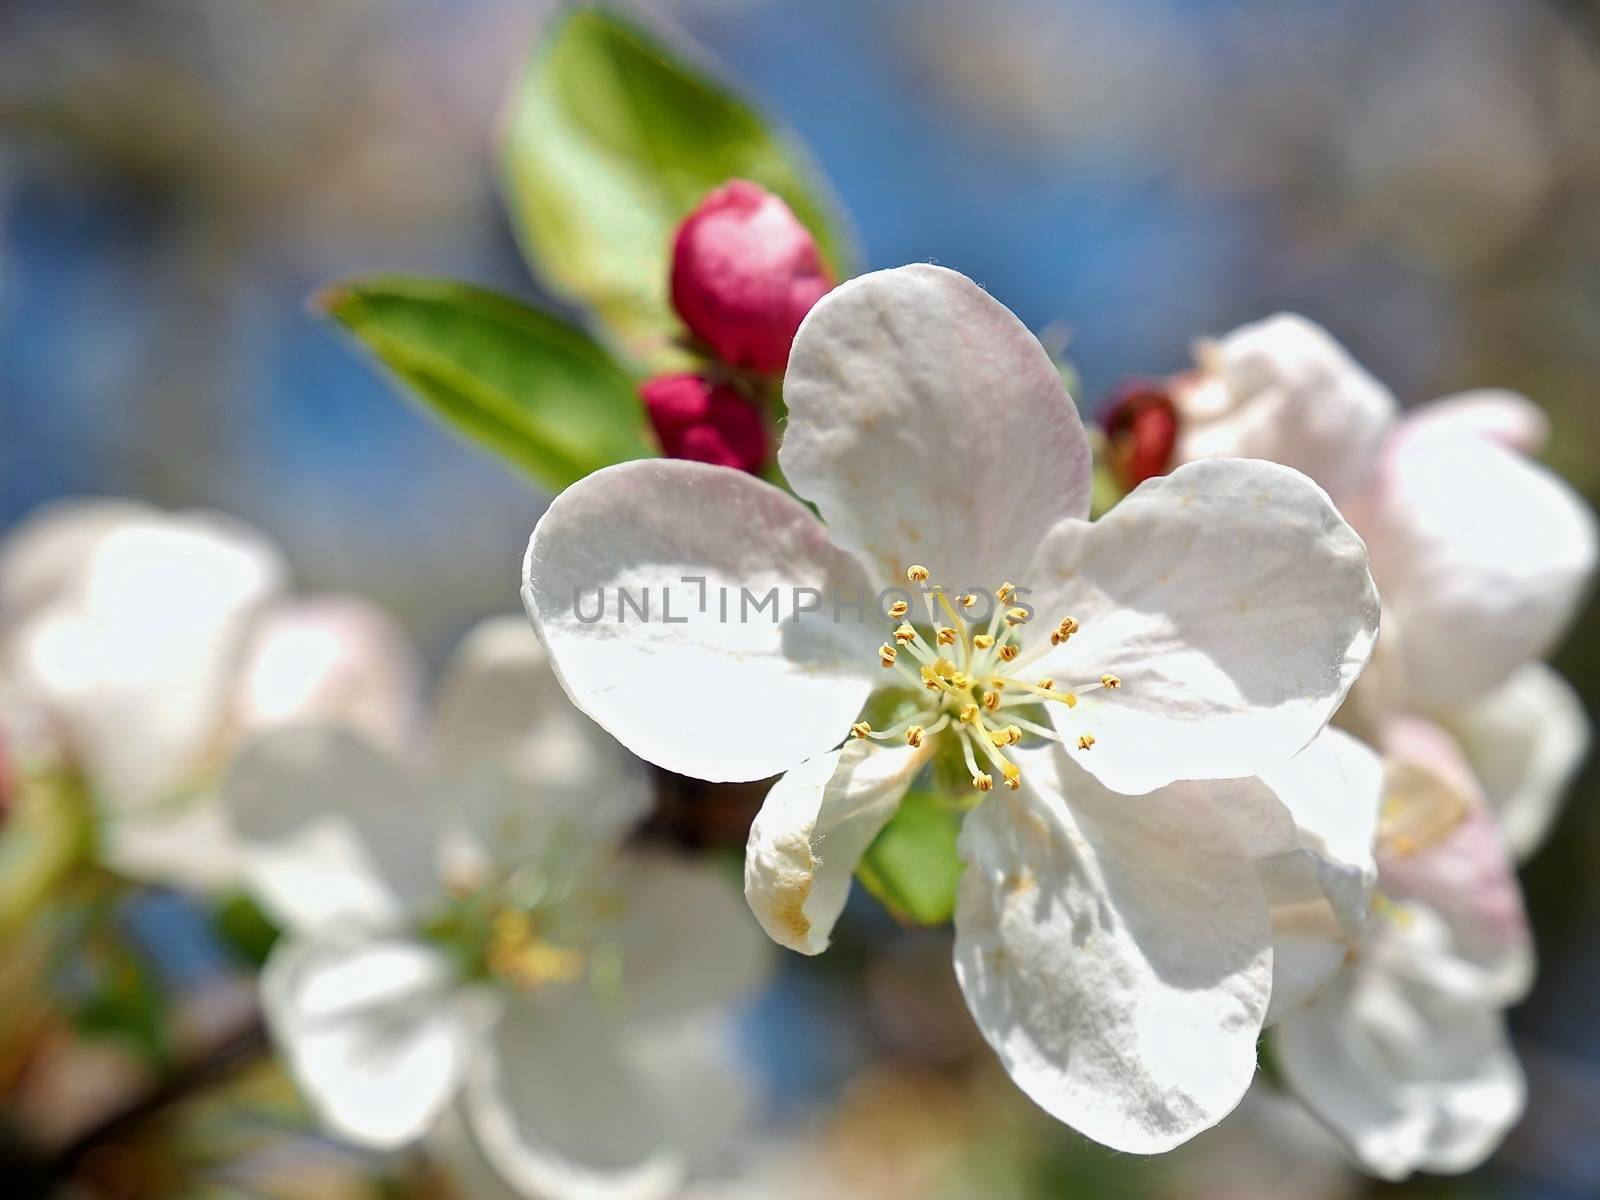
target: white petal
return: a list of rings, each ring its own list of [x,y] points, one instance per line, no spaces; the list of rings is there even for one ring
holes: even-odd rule
[[[750,829],[745,862],[745,895],[752,911],[773,940],[792,950],[815,955],[827,948],[833,926],[847,901],[851,879],[859,860],[894,812],[934,744],[930,738],[919,751],[908,746],[881,746],[866,740],[852,740],[843,749],[820,755],[787,772],[772,788]]]
[[[109,532],[161,518],[150,506],[121,499],[95,497],[60,499],[37,508],[8,533],[0,550],[0,612],[10,624],[41,608],[77,595],[88,572],[96,546]]]
[[[1137,798],[1108,793],[1059,751],[1022,752],[1022,790],[992,794],[967,818],[960,845],[966,866],[957,895],[955,959],[958,978],[977,1023],[1014,1080],[1039,1106],[1093,1139],[1120,1150],[1151,1154],[1169,1149],[1219,1121],[1242,1097],[1255,1070],[1255,1045],[1268,1004],[1272,971],[1271,933],[1265,902],[1249,858],[1212,801],[1216,785],[1180,784]]]
[[[1549,419],[1541,408],[1518,393],[1497,389],[1480,389],[1447,396],[1410,410],[1403,419],[1406,430],[1447,430],[1489,439],[1524,454],[1536,455],[1545,447],[1549,433]]]
[[[1529,857],[1543,842],[1555,820],[1572,779],[1587,754],[1591,735],[1581,701],[1570,685],[1544,663],[1529,663],[1515,670],[1506,681],[1480,699],[1444,715],[1441,722],[1452,731],[1481,784],[1510,847],[1519,860]]]
[[[1493,1150],[1523,1110],[1525,1081],[1509,1044],[1498,1008],[1466,1001],[1447,987],[1434,987],[1430,976],[1450,974],[1449,937],[1443,923],[1423,908],[1412,908],[1375,922],[1361,958],[1307,1009],[1291,1014],[1276,1028],[1273,1046],[1284,1075],[1297,1094],[1342,1138],[1365,1169],[1389,1179],[1400,1179],[1417,1170],[1460,1172],[1480,1164]]]
[[[1255,863],[1273,918],[1274,978],[1268,1025],[1311,1000],[1334,978],[1363,929],[1377,876],[1373,850],[1384,786],[1383,764],[1375,752],[1343,731],[1329,728],[1293,759],[1262,771],[1258,779],[1239,781],[1233,795],[1217,804],[1234,824]]]
[[[229,519],[209,514],[153,515],[146,519],[120,523],[81,544],[88,555],[63,593],[40,607],[10,636],[9,654],[20,692],[52,712],[101,803],[114,809],[155,802],[196,783],[226,725],[227,688],[251,620],[282,583],[284,569],[278,552],[253,531]]]
[[[262,1004],[268,1027],[294,1078],[323,1122],[338,1136],[364,1146],[389,1149],[411,1142],[427,1133],[450,1102],[465,1070],[468,1030],[454,993],[455,981],[447,962],[434,950],[406,940],[312,943],[287,939],[275,948],[262,974]]]
[[[391,928],[435,889],[434,844],[416,787],[391,757],[353,732],[334,727],[292,726],[265,733],[248,745],[224,782],[223,796],[240,843],[246,880],[268,915],[290,928],[305,931],[339,929],[353,922]]]
[[[1059,519],[1086,517],[1091,483],[1090,451],[1077,413],[1047,352],[1010,311],[965,276],[936,266],[918,264],[860,276],[836,288],[813,307],[795,338],[783,387],[790,418],[778,459],[795,492],[816,504],[837,543],[859,554],[881,585],[903,585],[906,566],[920,562],[946,589],[994,588],[1017,577],[1046,531]]]
[[[407,744],[414,731],[421,665],[417,652],[397,622],[377,605],[357,596],[325,595],[283,601],[269,608],[254,626],[235,687],[234,706],[238,727],[252,732],[295,721],[344,723],[396,750]]]
[[[681,1181],[684,1165],[638,1076],[620,1052],[615,1028],[598,1019],[585,1004],[530,1002],[509,1006],[488,1044],[472,1063],[465,1094],[467,1120],[479,1148],[498,1173],[521,1194],[556,1200],[652,1200],[672,1194]]]
[[[635,754],[673,771],[713,781],[753,780],[776,774],[839,742],[881,673],[875,651],[882,621],[847,611],[837,620],[831,601],[872,603],[864,575],[856,561],[832,545],[820,523],[794,498],[742,472],[685,461],[649,460],[608,467],[570,487],[554,500],[534,531],[524,564],[523,601],[561,681],[576,704]],[[648,591],[648,621],[620,602],[621,591],[639,605]],[[605,604],[599,620],[584,620],[597,611],[597,588]]]
[[[634,825],[648,814],[653,800],[644,773],[611,737],[573,707],[556,678],[545,651],[524,618],[507,616],[481,622],[463,639],[440,685],[434,721],[435,777],[431,791],[444,818],[463,821],[475,854],[509,867],[535,864],[562,875],[586,869],[596,855],[609,853]]]
[[[714,1011],[629,1029],[623,1048],[643,1091],[650,1097],[669,1137],[692,1165],[712,1166],[719,1157],[726,1157],[733,1139],[750,1128],[760,1111],[758,1081],[741,1038],[739,1025],[723,1013]]]
[[[1548,651],[1566,628],[1593,570],[1596,553],[1595,520],[1582,498],[1548,470],[1485,438],[1422,430],[1395,439],[1386,455],[1367,516],[1357,520],[1371,548],[1373,573],[1383,594],[1387,637],[1393,636],[1414,705],[1446,707],[1467,701],[1504,679],[1517,666]]]
[[[1294,470],[1262,461],[1214,460],[1189,465],[1143,484],[1095,524],[1066,523],[1053,533],[1027,577],[1036,613],[1024,656],[1042,646],[1045,653],[1020,674],[1051,676],[1061,691],[1116,675],[1122,687],[1083,694],[1078,707],[1047,706],[1071,745],[1085,732],[1096,738],[1092,750],[1074,752],[1078,762],[1115,790],[1138,794],[1176,779],[1249,777],[1263,764],[1285,760],[1308,744],[1328,720],[1373,652],[1379,607],[1362,543],[1319,488]],[[1040,640],[1066,615],[1080,622],[1079,632],[1055,651]]]
[[[614,952],[621,971],[617,997],[620,1010],[635,1020],[671,1016],[743,998],[766,978],[771,962],[771,946],[751,922],[734,882],[707,866],[691,865],[659,854],[635,853],[620,857],[611,885],[615,905],[611,919],[593,933],[596,943]]]
[[[1179,463],[1222,457],[1256,458],[1279,462],[1304,472],[1342,501],[1363,489],[1380,442],[1396,418],[1398,407],[1391,393],[1356,363],[1322,328],[1294,314],[1281,314],[1240,329],[1200,348],[1201,370],[1173,390],[1181,424],[1173,459]]]
[[[206,894],[217,894],[241,883],[242,856],[234,828],[215,791],[209,790],[188,797],[108,815],[99,828],[99,857],[106,865],[130,878]]]

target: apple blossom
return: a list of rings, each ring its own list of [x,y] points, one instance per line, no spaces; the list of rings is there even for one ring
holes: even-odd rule
[[[674,243],[671,288],[673,303],[686,325],[726,363],[765,372],[782,371],[795,333],[809,309],[832,285],[812,234],[801,224],[781,198],[750,182],[735,179],[710,193],[679,227]]]
[[[1587,732],[1576,696],[1554,672],[1535,661],[1551,649],[1569,622],[1595,568],[1595,517],[1570,486],[1523,455],[1540,449],[1546,434],[1546,418],[1533,404],[1514,393],[1486,390],[1459,394],[1402,412],[1391,393],[1362,368],[1323,330],[1298,316],[1280,315],[1201,346],[1198,370],[1171,383],[1180,425],[1174,460],[1182,464],[1221,454],[1258,457],[1298,467],[1323,485],[1366,542],[1384,607],[1384,639],[1341,719],[1374,743],[1386,739],[1385,723],[1398,714],[1419,713],[1450,728],[1487,786],[1488,796],[1520,851],[1540,837],[1587,746]]]
[[[301,1089],[330,1131],[355,1144],[382,1149],[435,1139],[463,1163],[485,1164],[512,1193],[542,1198],[657,1197],[676,1190],[693,1150],[675,1106],[701,1082],[674,1080],[661,1061],[685,1037],[685,1022],[706,1018],[757,982],[763,967],[762,945],[742,918],[735,892],[713,873],[648,853],[622,853],[618,844],[650,805],[645,782],[610,740],[570,708],[524,621],[487,622],[469,635],[440,690],[429,762],[407,763],[348,726],[286,725],[254,738],[234,766],[224,789],[228,813],[243,843],[246,877],[263,907],[286,931],[262,971],[263,1004],[268,1026]]]
[[[1011,313],[959,273],[921,264],[853,279],[819,301],[797,334],[784,385],[790,415],[779,466],[822,517],[767,483],[723,468],[657,459],[597,471],[556,498],[534,532],[525,558],[524,601],[562,683],[577,705],[636,753],[673,771],[712,780],[753,780],[783,772],[750,830],[745,894],[768,934],[805,954],[825,949],[858,860],[925,766],[970,783],[956,962],[969,1005],[1015,1079],[1051,1113],[1112,1146],[1147,1152],[1168,1148],[1221,1117],[1247,1086],[1273,980],[1272,918],[1254,858],[1227,809],[1259,768],[1287,760],[1315,738],[1367,660],[1376,632],[1377,606],[1362,546],[1319,489],[1294,471],[1263,463],[1205,462],[1142,486],[1102,521],[1087,523],[1091,454],[1077,414],[1047,353]],[[656,620],[629,619],[624,597],[657,599]],[[886,641],[865,618],[878,590]],[[1295,849],[1290,821],[1278,823],[1281,854]],[[586,612],[582,596],[598,590],[603,611]],[[772,603],[751,617],[752,596]]]
[[[1524,996],[1533,976],[1532,947],[1512,859],[1471,771],[1444,730],[1414,718],[1397,721],[1385,749],[1387,784],[1378,844],[1380,903],[1339,978],[1307,1007],[1286,1017],[1274,1032],[1273,1045],[1286,1079],[1298,1096],[1341,1137],[1364,1169],[1397,1180],[1419,1170],[1456,1173],[1477,1166],[1492,1152],[1522,1111],[1526,1086],[1505,1029],[1503,1010]]]
[[[288,599],[283,593],[287,572],[279,551],[254,529],[218,513],[165,513],[127,500],[58,501],[23,522],[0,549],[0,650],[8,705],[31,731],[25,772],[63,768],[82,778],[98,811],[99,852],[111,864],[133,876],[209,889],[231,883],[235,861],[207,786],[236,740],[255,727],[314,713],[363,725],[382,737],[400,738],[407,718],[397,697],[408,691],[413,652],[391,620],[368,603],[348,598]]]

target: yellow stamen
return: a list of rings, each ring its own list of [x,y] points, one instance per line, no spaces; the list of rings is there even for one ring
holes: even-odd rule
[[[1095,738],[1089,734],[1084,734],[1079,737],[1077,743],[1078,748],[1085,751],[1089,750],[1095,743]]]
[[[1013,627],[1024,623],[1030,619],[1030,615],[1027,610],[1019,607],[1014,607],[1007,610],[1005,617],[1007,624]]]
[[[973,637],[973,644],[976,649],[983,650],[987,650],[993,647],[996,639],[992,636],[987,634],[980,634]]]
[[[869,737],[873,731],[871,725],[865,721],[861,721],[852,725],[851,730],[853,736],[859,739],[863,739]]]
[[[974,704],[968,704],[959,711],[958,718],[959,722],[970,724],[975,723],[978,719],[978,706]]]
[[[927,581],[930,573],[926,567],[919,564],[912,564],[906,571],[907,582],[920,583]]]
[[[901,643],[908,643],[915,640],[917,636],[914,627],[907,623],[897,627],[894,631],[894,636],[897,641]]]
[[[1007,726],[1005,731],[1008,743],[1014,745],[1019,744],[1022,738],[1022,731],[1020,727],[1013,724]]]
[[[903,600],[896,600],[889,606],[888,615],[893,619],[898,620],[906,616],[909,611],[909,604]]]
[[[946,626],[938,627],[937,634],[937,641],[939,645],[952,645],[957,641],[958,634],[956,629]]]
[[[1051,690],[1054,685],[1054,680],[1050,677],[1045,677],[1038,680],[1035,685],[1038,688],[1047,691]]]
[[[972,780],[972,785],[977,791],[986,793],[992,790],[993,784],[993,779],[988,773],[977,773]]]
[[[1110,689],[1115,689],[1120,688],[1121,684],[1120,678],[1111,674],[1105,674],[1100,677],[1100,682],[1103,687]]]
[[[911,725],[906,731],[906,740],[908,745],[914,748],[920,748],[923,742],[925,732],[925,728],[921,725]]]
[[[894,666],[897,658],[897,652],[895,647],[888,643],[884,643],[879,649],[880,664],[885,668],[890,668]]]
[[[1002,660],[1008,662],[1015,660],[1018,656],[1020,652],[1020,648],[1013,643],[1007,643],[1000,648],[999,655]]]
[[[994,711],[998,709],[1000,701],[999,695],[994,691],[985,691],[982,695],[981,700],[984,708],[989,711]]]
[[[1061,693],[1061,700],[1066,704],[1069,709],[1076,708],[1078,701],[1077,697],[1073,692]]]
[[[997,598],[1000,604],[1008,603],[1015,592],[1015,586],[1009,581],[1003,583],[997,591]]]
[[[963,595],[959,598],[959,602],[964,609],[970,609],[974,607],[978,600],[978,596],[973,593],[968,593]]]

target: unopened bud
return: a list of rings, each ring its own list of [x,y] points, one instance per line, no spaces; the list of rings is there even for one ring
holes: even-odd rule
[[[768,459],[768,437],[762,415],[754,404],[728,385],[715,385],[695,374],[661,376],[644,384],[639,391],[665,456],[704,462],[753,472],[761,469]]]
[[[744,180],[732,180],[709,194],[679,228],[674,245],[671,287],[673,304],[688,328],[728,364],[767,372],[783,371],[796,330],[809,310],[833,285],[811,234],[780,198]]]
[[[1104,406],[1102,421],[1107,439],[1107,462],[1121,486],[1130,490],[1146,480],[1165,473],[1168,469],[1177,434],[1177,416],[1165,382],[1159,380],[1137,379],[1125,382],[1114,391]]]

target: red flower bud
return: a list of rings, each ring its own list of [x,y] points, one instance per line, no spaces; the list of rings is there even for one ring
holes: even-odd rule
[[[775,373],[785,367],[793,338],[807,311],[833,286],[810,232],[799,222],[783,200],[752,183],[734,179],[708,195],[680,227],[675,238],[671,286],[673,303],[685,324],[727,364]]]
[[[1110,396],[1103,408],[1102,422],[1107,438],[1107,462],[1119,482],[1129,491],[1147,479],[1166,473],[1177,436],[1177,416],[1166,384],[1163,380],[1135,379],[1124,382]]]
[[[692,373],[659,377],[644,384],[639,391],[664,452],[669,457],[699,461],[754,472],[759,470],[768,460],[768,437],[762,415],[755,405],[728,385],[715,385]]]

